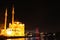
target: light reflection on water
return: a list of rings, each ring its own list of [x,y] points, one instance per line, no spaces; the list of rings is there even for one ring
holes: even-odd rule
[[[9,39],[5,39],[8,40],[36,40],[35,37],[33,38],[19,38]]]
[[[28,39],[32,40],[32,38],[15,38],[13,39],[5,39],[8,40],[30,40]]]
[[[8,39],[5,40],[34,40],[38,39],[39,40],[40,37],[35,38],[37,37],[34,37],[30,38],[20,38]]]
[[[16,38],[14,39],[5,39],[8,40],[25,40],[25,38]]]

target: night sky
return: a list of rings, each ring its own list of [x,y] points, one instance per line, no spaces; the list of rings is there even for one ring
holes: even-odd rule
[[[26,29],[29,30],[34,30],[37,26],[39,28],[40,32],[44,32],[42,31],[47,32],[60,32],[60,14],[59,16],[60,10],[60,5],[59,1],[55,1],[49,0],[51,1],[45,0],[29,0],[31,1],[25,0],[14,0],[4,1],[6,0],[2,1],[0,0],[0,24],[3,23],[4,23],[4,14],[6,7],[8,10],[8,22],[11,22],[11,12],[12,6],[14,3],[15,11],[15,19],[16,21],[20,21],[24,23],[25,23]]]

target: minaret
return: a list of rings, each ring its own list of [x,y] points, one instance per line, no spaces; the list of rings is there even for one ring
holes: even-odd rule
[[[7,10],[6,8],[5,15],[5,22],[4,29],[6,29],[7,19]]]
[[[14,24],[14,4],[12,7],[12,24]]]

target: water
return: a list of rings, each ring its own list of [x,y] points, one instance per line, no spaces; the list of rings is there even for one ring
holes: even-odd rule
[[[33,38],[19,38],[9,39],[5,39],[8,40],[36,40],[38,38],[35,37],[31,37]],[[38,40],[40,40],[39,38]]]
[[[8,40],[25,40],[25,38],[15,38],[13,39],[5,39]]]
[[[14,39],[5,39],[8,40],[33,40],[33,38],[16,38]]]
[[[34,37],[22,38],[9,38],[7,39],[3,37],[0,37],[0,40],[40,40],[40,37]]]

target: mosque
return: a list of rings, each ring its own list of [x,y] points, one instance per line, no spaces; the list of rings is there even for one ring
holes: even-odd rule
[[[25,24],[24,24],[21,22],[15,22],[14,19],[14,6],[12,6],[12,23],[9,23],[9,27],[7,28],[6,29],[7,25],[7,10],[6,8],[5,15],[5,20],[4,29],[2,29],[0,34],[4,36],[25,36]]]

